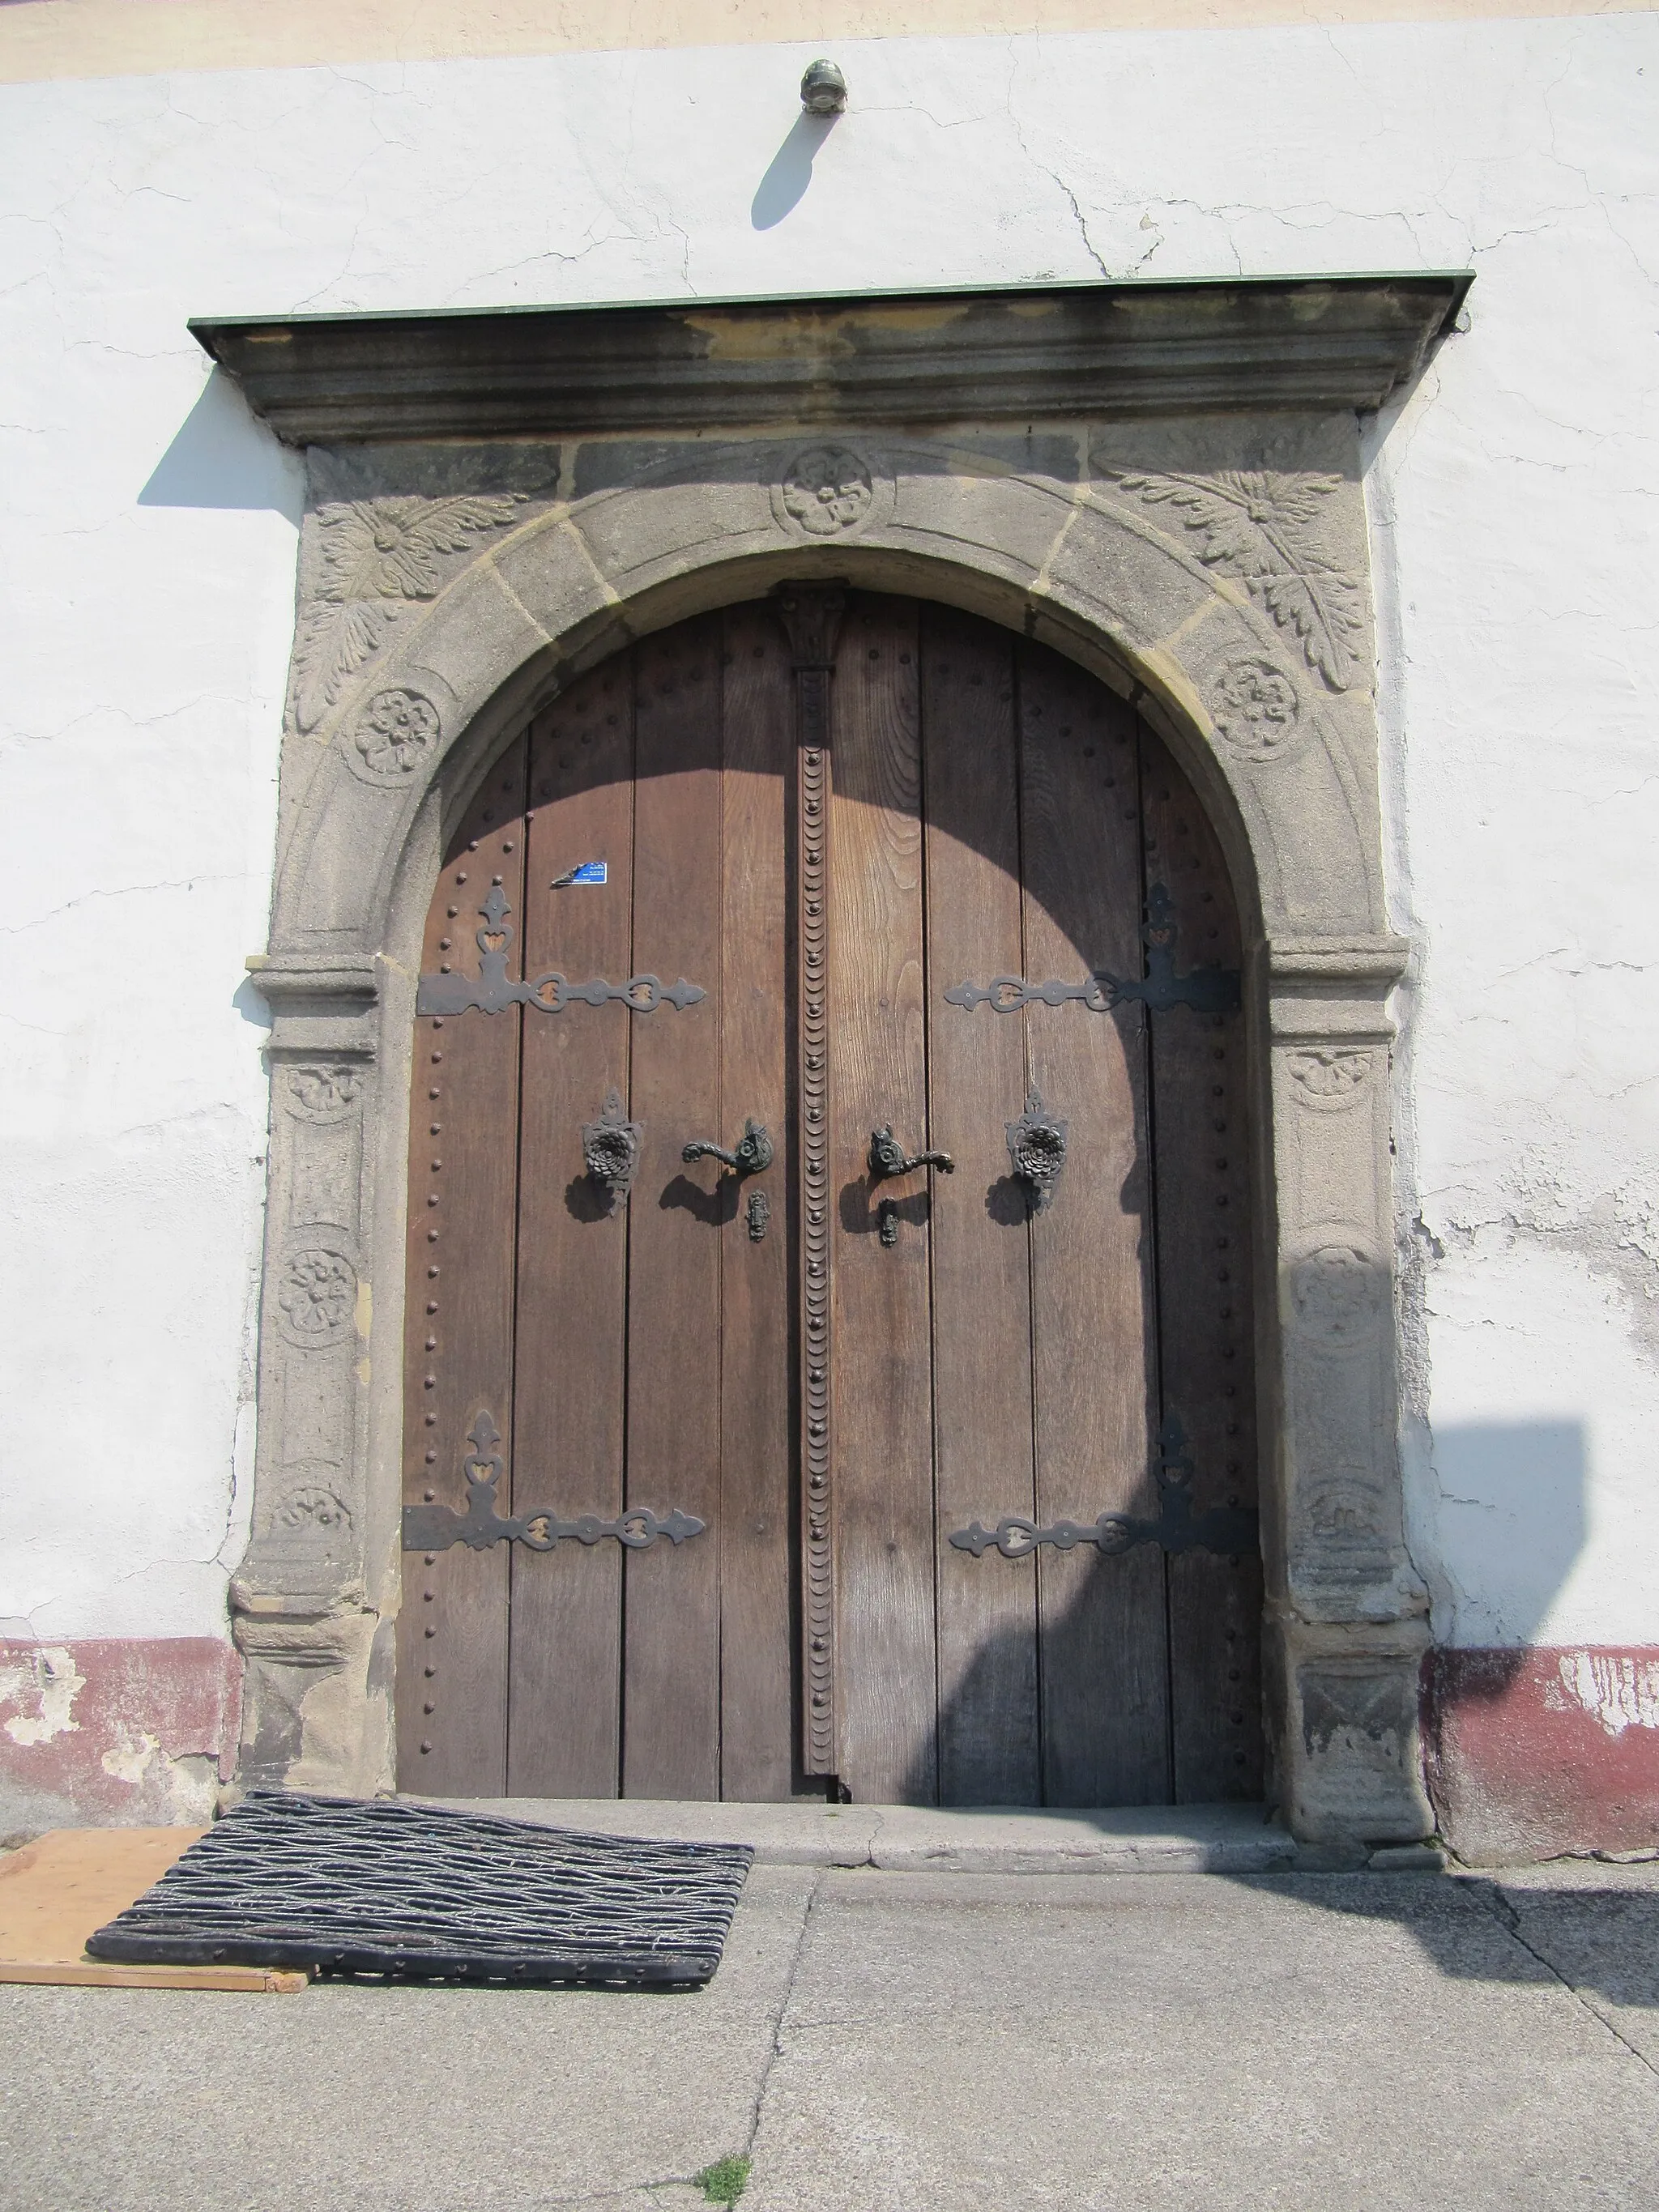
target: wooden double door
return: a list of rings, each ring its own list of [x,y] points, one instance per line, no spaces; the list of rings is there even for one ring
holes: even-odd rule
[[[492,770],[446,856],[426,927],[410,1118],[404,1589],[397,1692],[401,1784],[432,1794],[775,1799],[828,1791],[866,1802],[1097,1805],[1256,1797],[1262,1789],[1249,1218],[1237,917],[1219,850],[1191,787],[1133,710],[1070,662],[975,618],[930,605],[805,586],[660,633],[573,684]]]

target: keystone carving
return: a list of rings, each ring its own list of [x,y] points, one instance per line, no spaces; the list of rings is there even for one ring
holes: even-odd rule
[[[1223,471],[1210,477],[1182,473],[1138,474],[1108,466],[1103,472],[1146,505],[1172,507],[1187,530],[1200,537],[1199,559],[1243,583],[1279,626],[1300,641],[1306,659],[1335,691],[1348,688],[1358,672],[1364,634],[1364,591],[1359,579],[1328,561],[1314,542],[1324,501],[1341,488],[1342,479],[1334,475],[1279,476],[1260,471]]]
[[[789,465],[781,481],[781,500],[785,514],[803,532],[811,537],[830,538],[853,529],[866,517],[874,501],[872,474],[862,460],[847,447],[820,444],[802,450]]]
[[[501,528],[515,519],[519,495],[465,495],[428,500],[418,496],[359,501],[322,508],[319,515],[320,581],[299,623],[295,653],[295,715],[300,730],[313,730],[342,696],[349,680],[384,644],[393,625],[412,604],[434,599],[447,579],[447,556],[473,551],[477,533]]]

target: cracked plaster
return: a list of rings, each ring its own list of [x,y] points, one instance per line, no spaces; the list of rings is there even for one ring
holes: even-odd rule
[[[1652,1192],[1659,1153],[1644,1041],[1657,1032],[1652,766],[1653,310],[1659,228],[1651,157],[1659,25],[1628,15],[1600,19],[846,43],[852,99],[788,217],[757,234],[748,216],[756,185],[790,125],[800,49],[769,47],[109,79],[0,88],[0,427],[9,484],[0,572],[18,635],[0,706],[0,819],[12,826],[0,896],[7,1245],[31,1258],[0,1311],[9,1370],[0,1612],[45,1637],[224,1633],[224,1574],[246,1530],[251,1324],[265,1150],[261,1005],[239,971],[264,933],[300,502],[295,466],[222,395],[205,399],[185,314],[1146,276],[1474,264],[1474,328],[1371,433],[1369,487],[1379,602],[1390,897],[1416,948],[1395,1067],[1412,1538],[1443,1637],[1648,1637],[1659,1534],[1641,1475],[1659,1406]],[[1525,1419],[1584,1434],[1574,1548],[1545,1592],[1519,1566],[1552,1531],[1519,1493],[1472,1507],[1437,1459],[1437,1436]],[[217,413],[210,468],[170,492],[198,404]],[[1483,1512],[1514,1524],[1508,1550],[1463,1533]]]

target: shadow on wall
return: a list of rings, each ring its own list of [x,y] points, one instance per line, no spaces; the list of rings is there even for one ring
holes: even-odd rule
[[[1534,1638],[1583,1544],[1586,1532],[1587,1444],[1583,1424],[1575,1420],[1435,1425],[1431,1456],[1438,1492],[1441,1561],[1455,1579],[1462,1561],[1472,1570],[1468,1588],[1494,1593],[1482,1610],[1497,1626],[1487,1633],[1502,1644],[1522,1645]]]
[[[1434,1648],[1423,1662],[1421,1707],[1426,1778],[1440,1831],[1464,1860],[1491,1866],[1590,1850],[1632,1851],[1659,1845],[1659,1648],[1557,1645],[1538,1640],[1586,1539],[1589,1474],[1587,1431],[1577,1420],[1443,1425],[1434,1430],[1432,1455],[1437,1492],[1437,1572],[1458,1595],[1455,1643]]]
[[[811,183],[814,160],[840,117],[803,114],[797,118],[759,183],[751,204],[750,217],[753,228],[761,232],[776,226],[800,201]]]
[[[277,512],[298,526],[304,508],[304,466],[252,412],[230,379],[216,368],[138,495],[140,507]]]

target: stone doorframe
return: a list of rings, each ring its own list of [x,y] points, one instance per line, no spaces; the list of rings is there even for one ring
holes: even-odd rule
[[[418,947],[445,839],[496,756],[571,678],[633,639],[696,613],[812,576],[949,602],[1052,646],[1133,702],[1193,779],[1222,837],[1243,922],[1254,1109],[1267,1726],[1275,1801],[1299,1838],[1345,1844],[1410,1841],[1431,1832],[1416,1720],[1427,1597],[1405,1549],[1395,1391],[1388,999],[1408,948],[1386,925],[1359,416],[1416,373],[1468,286],[1458,277],[1069,290],[893,301],[193,325],[259,411],[307,453],[309,479],[269,952],[250,963],[270,1008],[272,1098],[253,1538],[232,1589],[234,1634],[246,1663],[240,1781],[366,1792],[392,1787],[393,1623],[399,1601],[407,1116]]]

